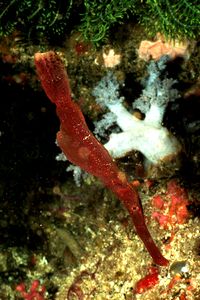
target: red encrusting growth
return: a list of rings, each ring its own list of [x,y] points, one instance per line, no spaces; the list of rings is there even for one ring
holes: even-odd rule
[[[188,218],[189,217],[189,213],[187,207],[189,203],[189,201],[187,193],[184,188],[181,188],[175,180],[172,180],[168,182],[166,194],[164,195],[155,195],[152,200],[153,207],[154,206],[157,210],[152,213],[152,217],[165,229],[169,228],[169,225],[172,229],[175,225],[180,224],[184,224]]]
[[[143,278],[138,281],[135,286],[134,293],[137,294],[141,294],[152,288],[159,283],[159,276],[158,269],[156,267],[152,267],[149,269],[149,273]]]
[[[63,152],[69,161],[76,165],[77,165],[87,172],[101,179],[103,183],[115,193],[118,198],[122,201],[129,212],[138,234],[142,240],[153,259],[156,264],[164,266],[168,265],[168,260],[164,258],[155,244],[146,226],[139,198],[138,193],[128,182],[124,173],[119,170],[117,166],[113,161],[107,150],[103,146],[94,136],[88,128],[83,115],[78,106],[72,101],[68,77],[65,69],[59,56],[54,52],[50,51],[45,53],[35,53],[35,63],[38,75],[41,81],[43,87],[47,95],[52,102],[56,104],[57,114],[60,120],[60,130],[57,134],[57,142]]]
[[[39,280],[34,280],[32,283],[30,288],[29,291],[26,291],[26,288],[24,283],[20,283],[20,284],[16,286],[16,291],[18,291],[23,299],[26,300],[45,300],[45,294],[46,290],[45,286],[41,285]]]

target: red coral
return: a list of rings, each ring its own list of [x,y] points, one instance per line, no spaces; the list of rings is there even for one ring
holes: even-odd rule
[[[187,210],[187,206],[189,203],[188,196],[186,191],[185,189],[180,187],[175,180],[171,180],[168,184],[167,191],[168,198],[169,196],[171,200],[171,203],[169,211],[169,215],[171,219],[171,223],[175,223],[182,224],[186,221],[189,215],[188,208]]]
[[[157,195],[153,197],[152,202],[153,206],[158,209],[163,209],[164,205],[164,201],[160,195]]]
[[[83,115],[78,106],[72,101],[68,77],[65,69],[59,56],[51,51],[46,53],[35,53],[35,63],[37,71],[43,87],[47,95],[52,102],[56,104],[57,114],[60,120],[60,130],[57,134],[57,140],[58,144],[69,161],[79,166],[84,170],[101,179],[104,184],[112,190],[123,203],[128,210],[135,226],[136,230],[156,264],[163,265],[167,265],[168,261],[164,258],[155,244],[146,226],[140,203],[138,192],[128,182],[125,174],[121,172],[113,161],[107,150],[99,142],[90,131],[88,128]]]
[[[176,223],[181,224],[185,223],[188,218],[189,214],[187,207],[189,203],[187,192],[186,193],[185,189],[180,187],[175,180],[172,180],[168,183],[166,192],[164,196],[159,195],[155,195],[152,200],[152,204],[157,210],[152,213],[152,217],[157,220],[160,225],[164,228],[168,228],[169,225],[174,227]]]
[[[141,294],[155,286],[159,281],[159,276],[158,278],[159,272],[158,274],[158,269],[154,267],[151,267],[149,270],[149,274],[148,274],[143,278],[141,279],[136,283],[134,292],[137,293]]]
[[[44,286],[42,284],[40,287],[40,283],[39,280],[34,280],[31,285],[30,289],[27,293],[26,288],[24,283],[22,283],[18,285],[17,284],[16,291],[20,292],[21,296],[24,300],[45,300],[45,292],[46,290]]]

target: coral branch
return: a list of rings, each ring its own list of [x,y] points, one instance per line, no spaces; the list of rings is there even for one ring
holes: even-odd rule
[[[97,140],[88,128],[83,115],[79,108],[71,99],[69,84],[67,74],[61,60],[58,55],[53,52],[49,52],[45,53],[35,53],[35,63],[37,71],[43,87],[47,95],[54,104],[55,102],[57,109],[57,114],[60,120],[60,130],[57,135],[57,140],[60,147],[66,156],[68,160],[95,176],[101,179],[104,184],[111,189],[124,204],[128,210],[135,226],[136,230],[156,264],[165,266],[169,263],[162,255],[153,240],[145,224],[144,218],[138,194],[128,182],[125,174],[121,172],[113,161],[107,150]]]

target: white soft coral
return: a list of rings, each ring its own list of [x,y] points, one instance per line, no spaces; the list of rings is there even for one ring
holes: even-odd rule
[[[109,140],[104,146],[109,151],[113,158],[118,158],[124,156],[129,152],[133,150],[138,150],[145,156],[147,162],[160,167],[169,162],[176,160],[176,159],[181,151],[181,145],[175,136],[166,128],[162,126],[163,117],[166,107],[170,101],[173,101],[177,98],[178,94],[176,90],[171,87],[175,81],[166,77],[165,75],[163,79],[160,79],[161,74],[165,68],[167,57],[163,57],[159,62],[151,62],[148,69],[149,73],[149,77],[145,84],[145,88],[140,98],[135,101],[133,107],[138,109],[145,114],[144,120],[140,120],[131,114],[123,105],[123,98],[119,96],[119,84],[111,71],[105,76],[93,90],[93,94],[96,98],[96,100],[101,106],[106,107],[115,115],[115,119],[122,132],[111,134]]]

